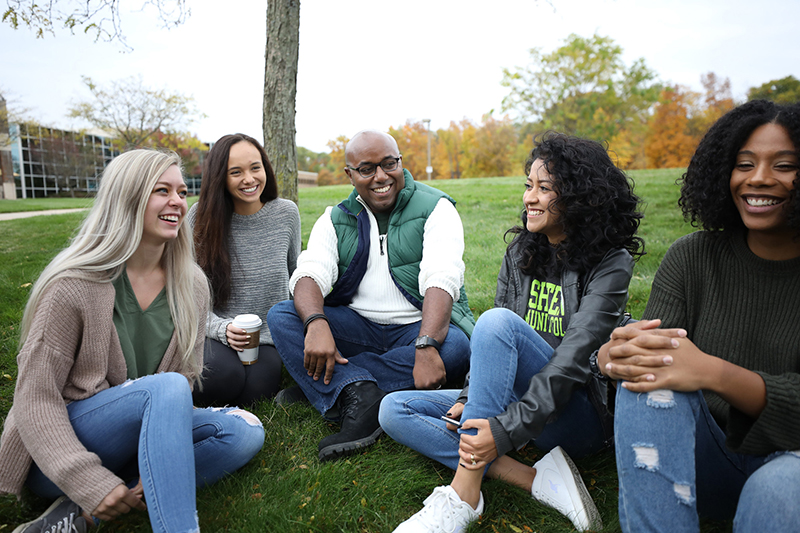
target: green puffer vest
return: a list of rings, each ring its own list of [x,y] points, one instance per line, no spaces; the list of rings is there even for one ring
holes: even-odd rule
[[[422,255],[425,222],[441,198],[446,198],[455,205],[455,201],[443,192],[421,183],[415,182],[409,171],[404,169],[405,186],[399,193],[395,206],[390,215],[386,241],[392,244],[388,247],[388,257],[392,278],[403,295],[416,307],[421,310],[423,298],[419,292],[418,282]],[[349,197],[330,212],[338,240],[339,266],[339,277],[325,305],[346,305],[351,301],[366,268],[366,261],[368,257],[370,220],[366,210],[357,199],[357,193],[354,188]],[[462,284],[459,299],[452,305],[451,322],[470,336],[476,322],[469,307],[466,290]],[[350,268],[355,257],[358,264]]]

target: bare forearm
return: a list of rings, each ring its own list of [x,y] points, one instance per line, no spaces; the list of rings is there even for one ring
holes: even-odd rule
[[[733,407],[753,418],[757,418],[766,406],[766,389],[764,381],[757,373],[715,357],[715,363],[716,369],[710,375],[709,384],[706,388],[714,392]]]
[[[318,286],[312,278],[304,277],[297,281],[294,292],[294,302],[295,308],[301,320],[305,321],[306,318],[312,314],[323,313],[324,299]]]
[[[426,335],[440,342],[444,342],[448,332],[453,302],[451,296],[445,291],[435,287],[427,288],[423,304],[422,318],[420,326],[420,335]]]

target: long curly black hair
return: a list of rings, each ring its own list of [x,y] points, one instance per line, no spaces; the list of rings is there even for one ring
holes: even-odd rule
[[[730,230],[745,227],[734,204],[730,189],[730,181],[739,151],[756,128],[769,123],[778,124],[786,130],[796,150],[800,151],[800,104],[781,105],[765,100],[755,100],[735,108],[720,118],[708,131],[700,142],[684,175],[679,181],[681,185],[681,197],[679,202],[686,220],[691,222],[693,226],[712,231]],[[798,171],[789,205],[788,224],[800,232],[800,203],[797,199],[797,190],[800,185],[800,171]]]
[[[506,235],[515,235],[509,247],[520,247],[522,256],[519,266],[526,274],[542,277],[564,268],[580,272],[587,272],[602,259],[611,249],[624,248],[636,259],[644,254],[644,241],[636,235],[643,214],[639,210],[641,199],[633,193],[633,183],[612,161],[603,145],[597,142],[553,132],[548,132],[534,139],[534,147],[525,164],[525,174],[529,174],[534,161],[541,159],[552,180],[557,197],[549,208],[558,215],[558,221],[563,225],[566,238],[555,246],[551,246],[545,235],[528,231],[526,227],[526,212],[524,208],[521,214],[522,225],[511,228]]]

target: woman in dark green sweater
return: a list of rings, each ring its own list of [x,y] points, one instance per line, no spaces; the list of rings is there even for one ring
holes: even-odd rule
[[[617,461],[620,484],[620,519],[623,531],[699,531],[699,516],[734,519],[734,531],[796,531],[800,521],[800,454],[790,451],[800,449],[800,206],[795,189],[800,183],[800,105],[782,106],[766,101],[752,101],[733,110],[720,119],[703,138],[683,178],[680,203],[685,217],[704,229],[680,239],[669,249],[656,275],[642,322],[615,330],[609,342],[601,348],[598,359],[601,372],[621,382],[617,396],[615,430]]]

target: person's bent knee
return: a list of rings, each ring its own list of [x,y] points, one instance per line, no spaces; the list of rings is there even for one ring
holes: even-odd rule
[[[390,393],[382,399],[379,410],[379,423],[381,427],[388,435],[393,436],[396,432],[396,427],[399,421],[403,416],[404,407],[402,402],[398,397],[401,393]]]
[[[234,409],[226,412],[226,415],[238,417],[246,423],[242,428],[240,435],[242,439],[241,447],[243,456],[247,456],[247,462],[262,448],[265,438],[265,433],[263,425],[258,417],[252,413],[243,409]]]
[[[503,334],[509,330],[508,326],[510,321],[520,318],[517,314],[510,310],[505,308],[492,308],[483,313],[479,318],[472,333],[473,338],[487,335],[496,336]]]
[[[295,324],[300,320],[296,312],[293,300],[285,300],[274,305],[269,311],[267,315],[267,322],[271,331],[280,331],[281,328],[290,327]]]
[[[169,394],[179,396],[191,395],[191,387],[186,377],[176,372],[163,372],[127,381],[121,385],[124,388],[135,385],[156,394]]]
[[[753,473],[746,482],[740,495],[734,522],[734,532],[760,531],[794,531],[800,521],[800,508],[796,505],[800,498],[800,457],[797,452],[788,452],[776,456]]]

